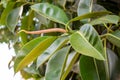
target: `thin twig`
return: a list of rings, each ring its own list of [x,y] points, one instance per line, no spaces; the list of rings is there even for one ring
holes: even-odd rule
[[[65,33],[68,32],[64,29],[60,28],[52,28],[50,29],[41,30],[35,31],[30,31],[22,30],[19,32],[17,33],[24,32],[27,34],[39,34],[44,33],[57,32]]]

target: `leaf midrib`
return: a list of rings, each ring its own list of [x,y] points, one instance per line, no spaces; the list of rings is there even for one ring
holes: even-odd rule
[[[88,41],[87,39],[86,41],[86,39],[81,33],[77,31],[77,33],[81,35],[81,36],[87,43],[87,44],[91,45],[89,46],[93,48],[92,49],[96,51],[100,56],[102,59],[102,60],[106,60],[105,59],[101,53],[97,50],[95,50],[97,49],[93,47]]]

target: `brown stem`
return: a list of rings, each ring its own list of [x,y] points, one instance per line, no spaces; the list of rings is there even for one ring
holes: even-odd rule
[[[65,33],[68,32],[64,29],[60,28],[53,28],[49,29],[42,30],[34,31],[30,31],[22,30],[18,33],[23,32],[24,32],[28,34],[39,34],[44,33],[57,32]]]

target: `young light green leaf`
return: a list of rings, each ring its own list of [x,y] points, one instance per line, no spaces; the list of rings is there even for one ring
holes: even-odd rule
[[[43,16],[51,20],[65,25],[68,21],[68,19],[66,15],[63,10],[58,7],[48,3],[40,3],[38,4],[33,5],[32,4],[31,9]]]
[[[107,39],[113,44],[120,48],[120,30],[117,30],[117,31],[110,33],[107,34]]]
[[[80,16],[84,14],[92,12],[92,10],[93,0],[80,0],[78,6],[77,12],[78,16]],[[87,20],[83,20],[81,21],[88,22],[88,18]]]
[[[37,68],[42,64],[47,61],[50,57],[52,54],[53,56],[54,51],[55,52],[59,49],[68,41],[68,37],[66,36],[62,36],[60,37],[53,42],[50,47],[47,48],[49,49],[47,49],[43,52],[44,53],[40,55],[37,59]]]
[[[14,70],[16,70],[16,68],[20,62],[20,60],[21,62],[23,58],[27,55],[28,55],[29,52],[33,49],[42,41],[48,38],[49,37],[39,37],[37,38],[36,38],[25,44],[21,49],[17,55],[17,57],[14,64]]]
[[[100,11],[98,12],[93,12],[84,14],[74,18],[68,21],[70,22],[66,23],[68,24],[74,21],[81,20],[89,18],[93,18],[102,16],[108,14],[112,13],[108,11]]]
[[[120,19],[120,17],[115,15],[108,15],[101,17],[94,20],[89,23],[92,25],[94,25],[106,23],[118,24],[118,22]]]
[[[14,30],[18,22],[20,16],[21,16],[23,8],[23,6],[16,8],[11,11],[8,15],[6,20],[6,24],[9,30],[14,33]]]
[[[58,51],[52,56],[48,62],[45,76],[45,80],[60,80],[61,78],[61,76],[63,72],[65,66],[66,60],[67,57],[70,49],[70,47],[67,47],[63,48]]]
[[[19,58],[17,59],[21,59],[17,61],[15,65],[15,72],[17,72],[26,66],[31,62],[33,61],[41,54],[49,47],[56,38],[57,37],[49,37],[45,39],[44,37],[42,38],[38,39],[40,38],[37,39],[40,40],[39,44],[37,40],[36,38],[34,41],[32,41],[24,46],[20,51],[20,53],[18,55]],[[37,42],[38,44],[36,44],[36,40]],[[34,47],[31,47],[32,45]],[[29,46],[30,44],[31,46]]]
[[[70,36],[70,42],[73,48],[78,52],[84,55],[93,57],[100,60],[105,60],[105,54],[104,49],[102,44],[102,40],[101,42],[100,38],[98,34],[92,26],[93,25],[87,24],[86,24],[82,26],[79,33],[78,31],[74,33]]]

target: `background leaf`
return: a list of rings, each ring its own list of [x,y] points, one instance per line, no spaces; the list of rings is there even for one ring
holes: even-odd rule
[[[11,11],[8,15],[7,17],[6,24],[8,28],[11,32],[14,32],[14,30],[17,24],[19,19],[22,14],[23,6],[16,8]]]
[[[67,2],[67,0],[57,0],[56,3],[65,9],[65,6]]]
[[[29,15],[25,16],[24,17],[21,22],[21,24],[22,24],[20,28],[22,29],[20,30],[31,30],[31,26],[33,26],[33,20],[34,14],[33,16],[33,11],[29,11]],[[27,34],[23,32],[20,33],[21,41],[21,42],[23,45],[28,42],[28,34]]]
[[[42,54],[43,51],[47,49],[56,38],[57,37],[49,37],[45,39],[44,37],[42,38],[40,38],[40,42],[36,45],[35,41],[36,41],[36,40],[28,44],[25,45],[21,50],[19,54],[22,53],[20,54],[26,55],[19,58],[21,59],[17,61],[17,63],[15,66],[15,72],[16,72],[21,69],[27,65],[31,62],[35,60],[40,54]],[[29,48],[29,46],[29,45],[34,46],[30,44],[32,43],[37,46],[31,47]],[[27,51],[26,48],[31,50]],[[32,49],[31,49],[30,48],[34,48]],[[19,61],[19,64],[18,62]]]
[[[79,3],[77,11],[78,15],[78,16],[88,13],[92,11],[92,8],[93,0],[80,0]]]
[[[98,12],[93,12],[84,14],[74,18],[68,21],[70,22],[66,23],[68,24],[74,21],[81,20],[85,19],[98,17],[108,14],[112,13],[108,11],[100,11]]]
[[[92,12],[93,0],[80,0],[78,5],[77,12],[78,16],[80,16],[87,13]],[[87,21],[88,23],[88,19],[86,20],[81,20],[83,21]]]
[[[66,36],[62,36],[60,37],[53,42],[50,46],[51,47],[47,47],[49,48],[47,49],[43,52],[44,53],[40,55],[37,59],[37,68],[42,64],[47,61],[50,57],[50,56],[54,55],[52,54],[54,53],[59,49],[62,47],[64,46],[62,45],[66,45],[64,44],[68,41],[68,37]]]
[[[90,56],[96,58],[97,59],[104,60],[105,58],[105,54],[102,43],[97,32],[95,30],[90,24],[86,24],[82,26],[80,30],[80,32],[78,32],[78,31],[71,35],[70,38],[70,42],[73,48],[78,52],[84,55]]]
[[[34,62],[31,66],[30,64],[30,67],[24,68],[24,69],[20,71],[22,75],[22,77],[24,77],[25,79],[34,78],[32,77],[37,77],[39,75],[39,71],[37,70],[36,69],[36,64]]]
[[[9,2],[7,5],[7,6],[2,13],[0,21],[0,25],[5,25],[6,24],[6,20],[8,15],[13,8],[15,4],[15,2]]]
[[[118,30],[111,33],[108,33],[107,35],[107,39],[112,43],[118,47],[120,48],[120,30]]]
[[[66,61],[66,59],[68,55],[70,48],[71,47],[65,47],[63,48],[58,51],[52,56],[48,62],[45,76],[45,80],[60,80],[61,78],[62,73],[63,73]]]
[[[94,25],[107,23],[117,24],[120,19],[120,17],[115,15],[108,15],[101,17],[91,21],[90,24]]]
[[[117,56],[116,53],[114,53],[111,49],[107,48],[107,52],[109,64],[109,67],[110,73],[109,73],[111,77],[115,77],[116,76],[112,74],[116,74],[115,70],[120,71],[120,68],[117,68],[116,65],[120,63],[117,61],[119,61]]]
[[[33,5],[32,4],[31,9],[43,16],[51,20],[65,25],[68,21],[68,19],[66,15],[63,10],[58,7],[48,3],[40,3],[38,4]]]

